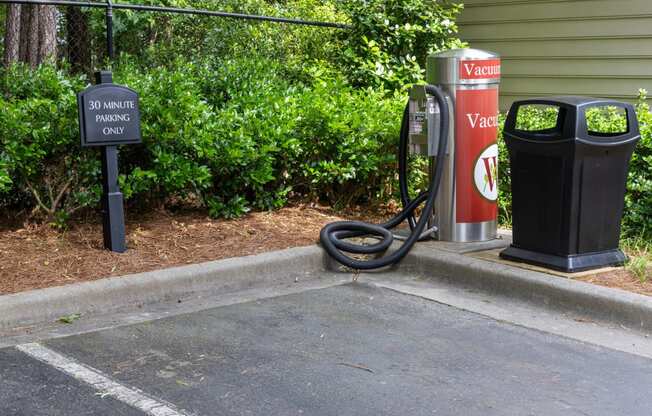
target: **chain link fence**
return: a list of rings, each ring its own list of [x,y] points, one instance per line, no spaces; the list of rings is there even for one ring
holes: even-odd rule
[[[107,35],[112,36],[111,44],[117,58],[124,54],[141,59],[139,64],[150,65],[162,64],[179,56],[193,62],[193,57],[222,56],[252,52],[280,59],[289,59],[299,53],[308,53],[319,60],[326,51],[324,46],[335,30],[345,28],[343,24],[320,21],[326,16],[335,22],[342,17],[330,6],[307,7],[302,10],[285,10],[283,2],[273,3],[262,0],[241,1],[237,0],[184,0],[184,8],[167,7],[160,5],[171,2],[154,2],[145,0],[148,4],[136,4],[125,1],[111,2],[76,0],[55,1],[39,0],[0,0],[0,30],[2,38],[0,44],[4,64],[22,62],[33,67],[45,62],[54,62],[72,72],[89,74],[107,65],[111,51],[107,42]]]
[[[3,36],[2,43],[4,64],[15,62],[23,62],[33,67],[48,61],[54,61],[60,63],[66,62],[73,71],[91,71],[98,59],[98,48],[93,48],[95,37],[91,31],[89,13],[77,5],[65,6],[26,4],[6,4],[3,8],[2,20]]]

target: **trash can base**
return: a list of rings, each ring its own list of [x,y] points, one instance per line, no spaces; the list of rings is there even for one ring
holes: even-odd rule
[[[619,249],[612,250],[596,253],[589,253],[585,254],[564,256],[554,255],[532,251],[511,246],[500,253],[500,257],[507,260],[536,265],[551,269],[568,273],[573,273],[613,266],[622,266],[627,259],[626,255]]]

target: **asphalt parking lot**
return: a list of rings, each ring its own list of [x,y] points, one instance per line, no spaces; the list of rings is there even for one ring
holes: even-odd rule
[[[0,350],[0,415],[273,415],[587,415],[649,415],[652,404],[652,360],[499,321],[422,298],[363,284],[349,284],[203,310],[198,312]]]

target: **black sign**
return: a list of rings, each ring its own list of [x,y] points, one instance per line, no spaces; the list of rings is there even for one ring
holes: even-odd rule
[[[138,93],[126,87],[109,83],[92,86],[78,94],[79,117],[82,146],[86,147],[141,143],[139,100]]]

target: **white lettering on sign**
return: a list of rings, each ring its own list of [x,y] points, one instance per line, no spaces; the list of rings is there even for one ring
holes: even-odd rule
[[[464,63],[464,68],[467,76],[472,76],[476,78],[489,78],[497,76],[501,74],[501,68],[500,64],[490,65],[477,65],[474,63]]]
[[[499,115],[491,116],[483,116],[479,113],[474,113],[472,114],[468,113],[466,115],[471,127],[475,129],[476,127],[481,128],[493,128],[499,126]]]
[[[136,105],[133,100],[119,101],[110,101],[102,102],[97,100],[89,101],[89,110],[93,111],[104,110],[114,110],[131,109],[135,109]]]
[[[134,101],[129,100],[127,101],[112,101],[104,102],[103,105],[103,109],[115,110],[116,109],[135,109],[135,105]]]
[[[110,112],[118,110],[125,110],[129,111],[137,108],[135,100],[115,100],[105,101],[93,100],[88,103],[89,110],[95,112],[95,123],[128,123],[132,120],[130,112],[123,113],[119,112],[115,113],[103,113],[106,111]],[[107,136],[122,135],[125,130],[125,126],[107,126],[102,128],[102,135]]]
[[[96,122],[100,123],[100,122],[104,123],[113,122],[128,122],[132,119],[131,118],[129,114],[97,114],[96,117]]]
[[[459,70],[459,76],[461,80],[474,80],[493,79],[500,78],[501,74],[501,61],[497,57],[496,59],[474,60],[464,60],[460,61]]]
[[[102,131],[104,135],[120,135],[124,133],[125,127],[104,127]]]

